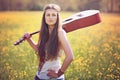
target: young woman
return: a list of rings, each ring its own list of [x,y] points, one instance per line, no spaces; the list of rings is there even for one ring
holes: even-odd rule
[[[38,43],[36,45],[34,42],[31,38],[30,34],[29,33],[25,33],[24,36],[32,48],[38,53],[37,55],[39,59],[40,64],[39,62],[38,70],[35,77],[35,80],[47,80],[45,79],[50,80],[54,79],[57,80],[64,80],[64,73],[72,61],[74,57],[73,54],[72,50],[69,43],[67,39],[66,33],[62,28],[62,26],[60,22],[60,15],[59,17],[60,7],[58,5],[54,4],[47,4],[44,9],[44,11],[42,19],[42,23],[40,31]],[[65,56],[65,58],[61,66],[61,63],[60,65],[61,50],[64,50]]]

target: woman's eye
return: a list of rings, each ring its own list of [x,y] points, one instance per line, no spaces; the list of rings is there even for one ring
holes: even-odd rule
[[[45,15],[48,16],[50,16],[50,14]]]
[[[52,16],[54,17],[58,15],[55,14],[46,14],[46,16],[51,17],[49,16],[53,17]]]
[[[56,16],[56,14],[52,14],[52,16]]]

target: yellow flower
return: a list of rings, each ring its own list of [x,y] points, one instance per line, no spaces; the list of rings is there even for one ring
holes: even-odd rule
[[[111,66],[114,67],[117,65],[114,63],[112,63]]]
[[[106,43],[104,44],[103,45],[103,46],[108,48],[109,47],[111,46],[107,43]]]
[[[119,70],[117,71],[120,71],[120,67],[116,68]]]
[[[118,46],[118,49],[120,49],[120,43]]]
[[[102,70],[105,70],[105,68],[102,68]]]
[[[102,76],[102,73],[100,72],[96,74],[98,75],[96,76]]]
[[[108,74],[105,76],[112,78],[114,78],[114,75],[112,74]]]

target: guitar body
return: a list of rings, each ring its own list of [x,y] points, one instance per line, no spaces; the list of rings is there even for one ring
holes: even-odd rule
[[[63,28],[66,32],[70,32],[78,29],[87,27],[98,23],[102,21],[101,20],[100,15],[98,10],[85,10],[87,11],[83,11],[76,14],[68,18],[63,21]]]

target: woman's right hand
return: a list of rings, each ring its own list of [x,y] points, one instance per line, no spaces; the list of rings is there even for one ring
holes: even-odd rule
[[[30,39],[31,37],[31,36],[27,31],[26,34],[25,32],[23,37],[26,39]]]

